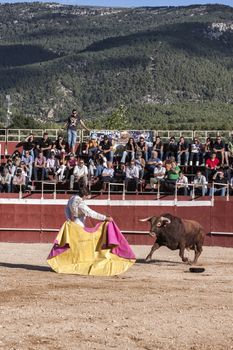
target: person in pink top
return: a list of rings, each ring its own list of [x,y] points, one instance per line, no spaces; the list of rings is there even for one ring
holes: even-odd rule
[[[38,155],[38,157],[36,157],[34,164],[34,177],[35,181],[38,181],[38,173],[40,170],[41,174],[41,180],[43,181],[45,177],[45,174],[46,160],[45,156],[44,156],[42,151],[40,151]]]
[[[206,179],[208,183],[210,181],[218,168],[219,168],[220,164],[220,160],[216,157],[216,153],[212,153],[209,159],[206,160],[206,165],[205,163],[206,169]]]

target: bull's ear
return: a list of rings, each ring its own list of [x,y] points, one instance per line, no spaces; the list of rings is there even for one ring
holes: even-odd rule
[[[144,222],[150,221],[150,220],[154,217],[153,216],[143,219],[139,219],[139,221]]]

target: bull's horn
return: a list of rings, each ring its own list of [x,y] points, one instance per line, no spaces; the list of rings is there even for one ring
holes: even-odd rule
[[[167,224],[170,224],[171,222],[172,221],[168,218],[163,216],[161,216],[160,220],[162,221],[166,221]]]
[[[139,219],[139,221],[144,222],[150,221],[153,217],[153,216],[150,217],[142,219]]]

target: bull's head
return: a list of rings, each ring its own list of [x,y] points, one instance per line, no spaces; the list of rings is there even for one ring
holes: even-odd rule
[[[144,219],[140,219],[139,221],[144,222],[150,222],[151,226],[149,233],[150,236],[155,237],[156,237],[157,233],[159,233],[159,229],[166,227],[167,225],[171,223],[171,221],[169,218],[162,216],[158,217],[152,216]]]

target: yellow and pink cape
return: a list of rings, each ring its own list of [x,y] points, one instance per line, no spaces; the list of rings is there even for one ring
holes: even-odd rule
[[[114,222],[103,223],[96,225],[96,227],[92,229],[85,228],[71,221],[66,221],[61,228],[59,233],[55,240],[54,245],[48,257],[47,262],[55,272],[61,273],[87,275],[110,276],[117,275],[126,271],[129,267],[133,265],[135,261],[135,256],[128,243]]]

